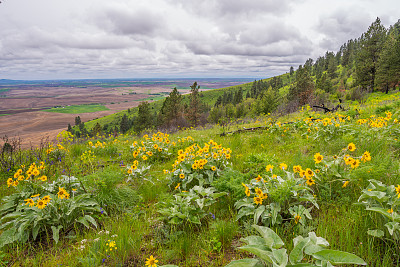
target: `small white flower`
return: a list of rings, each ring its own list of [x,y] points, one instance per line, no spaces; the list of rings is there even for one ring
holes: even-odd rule
[[[105,234],[107,234],[108,236],[109,232],[108,229],[107,231],[106,229]]]
[[[117,236],[119,235],[115,234],[110,237],[119,237]]]
[[[82,241],[81,239],[81,244],[83,244],[87,242],[86,238],[85,240],[84,238]]]
[[[96,242],[100,240],[100,239],[101,238],[97,238],[92,241]]]

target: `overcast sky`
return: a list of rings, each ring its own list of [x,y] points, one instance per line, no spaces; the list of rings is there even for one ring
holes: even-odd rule
[[[1,0],[0,9],[0,79],[63,79],[86,78],[138,78],[179,77],[241,77],[264,78],[287,72],[291,66],[296,67],[310,57],[314,59],[328,51],[337,51],[345,41],[359,37],[378,16],[386,27],[400,20],[400,0],[394,0],[225,0],[29,0]]]

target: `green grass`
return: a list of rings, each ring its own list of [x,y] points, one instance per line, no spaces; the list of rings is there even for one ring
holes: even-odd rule
[[[45,110],[46,112],[63,113],[71,114],[90,113],[100,111],[104,111],[109,110],[108,108],[103,105],[99,104],[86,104],[82,105],[74,105],[56,108],[48,109],[50,110]]]
[[[387,94],[373,93],[363,105],[356,103],[350,106],[351,110],[340,113],[348,116],[355,107],[362,110],[360,115],[341,125],[343,133],[328,134],[323,126],[318,132],[308,133],[306,128],[292,124],[284,124],[277,129],[220,136],[223,131],[222,126],[183,130],[171,135],[170,140],[178,143],[169,149],[171,156],[163,160],[155,159],[148,174],[143,178],[137,177],[128,183],[124,165],[128,166],[134,162],[130,145],[139,137],[127,135],[109,139],[100,137],[101,141],[107,142],[106,148],[90,148],[86,142],[66,145],[69,151],[62,160],[49,167],[49,180],[64,173],[80,178],[85,187],[109,214],[102,218],[98,229],[77,229],[73,239],[62,238],[57,245],[49,238],[40,243],[20,244],[3,249],[7,261],[15,260],[14,266],[39,266],[45,264],[52,266],[60,264],[72,266],[97,266],[103,264],[110,266],[143,266],[151,254],[159,260],[158,265],[173,264],[180,266],[224,266],[234,259],[249,257],[237,249],[241,244],[240,238],[254,234],[252,220],[236,221],[235,200],[243,198],[242,182],[246,183],[264,171],[267,164],[274,164],[274,173],[279,174],[278,165],[283,162],[290,167],[300,164],[304,168],[317,169],[313,157],[318,151],[327,159],[341,152],[351,141],[358,147],[353,155],[360,155],[366,150],[371,153],[372,160],[351,171],[354,182],[344,189],[339,182],[334,195],[317,185],[312,188],[321,208],[312,210],[313,220],[305,227],[289,221],[273,227],[283,239],[288,249],[292,249],[293,237],[313,231],[331,244],[330,248],[354,253],[362,258],[371,266],[395,266],[398,261],[398,246],[389,241],[371,237],[365,232],[383,225],[382,217],[367,211],[364,207],[353,205],[370,179],[378,179],[384,183],[394,185],[400,184],[400,142],[397,134],[400,130],[400,124],[392,124],[388,127],[372,128],[357,123],[358,117],[367,118],[371,115],[384,115],[384,111],[391,110],[394,118],[399,119],[398,93]],[[200,145],[212,139],[223,146],[232,149],[231,167],[232,171],[223,175],[215,186],[219,190],[229,191],[229,195],[222,198],[206,211],[211,214],[199,225],[170,225],[163,221],[158,211],[163,202],[171,201],[175,192],[169,185],[169,178],[163,173],[164,169],[171,169],[178,151],[188,146],[177,141],[190,135]],[[330,115],[311,112],[301,112],[278,118],[280,122],[296,121],[310,117],[322,117]],[[227,132],[247,127],[267,125],[264,118],[258,118],[245,124],[228,125]],[[92,150],[96,157],[92,170],[79,157],[87,150]],[[13,188],[8,188],[5,182],[9,175],[3,171],[0,191],[2,195],[13,193]],[[115,240],[118,250],[111,253],[105,252],[107,240]],[[221,242],[222,248],[218,251],[213,250],[212,242]],[[100,230],[111,232],[108,236],[99,235]],[[85,242],[84,250],[76,249]],[[39,155],[49,162],[48,155]],[[100,238],[99,243],[94,242],[95,238]],[[25,153],[19,158],[26,159]],[[34,154],[33,162],[39,154]]]

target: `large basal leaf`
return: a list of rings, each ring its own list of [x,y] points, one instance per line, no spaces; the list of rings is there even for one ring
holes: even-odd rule
[[[254,245],[246,245],[248,246],[244,246],[237,248],[243,250],[244,250],[251,253],[255,255],[266,262],[273,263],[272,257],[273,259],[272,252],[270,251],[268,251],[264,249],[260,246]]]
[[[0,248],[3,247],[3,246],[14,242],[17,241],[16,238],[16,229],[12,227],[12,228],[9,229],[3,232],[2,233],[0,236]]]
[[[399,230],[400,229],[399,224],[398,222],[389,222],[384,225],[387,227],[387,228],[391,236],[392,234],[393,236],[393,234],[395,230]]]
[[[295,264],[301,262],[301,261],[303,258],[303,252],[304,248],[309,242],[309,238],[305,238],[298,242],[297,243],[291,252],[289,258],[291,264]]]
[[[254,212],[254,224],[257,224],[259,220],[260,217],[265,210],[265,206],[263,205],[259,206]]]
[[[366,210],[378,212],[379,213],[385,217],[389,219],[392,219],[392,215],[391,214],[387,212],[387,209],[376,207],[369,207],[371,208],[366,208]]]
[[[272,249],[273,248],[277,249],[281,248],[284,244],[284,243],[280,237],[271,229],[270,228],[256,225],[253,225],[253,226],[260,234],[266,241],[266,245],[270,248]]]
[[[286,252],[286,249],[282,248],[281,249],[275,250],[273,250],[272,254],[274,258],[273,257],[273,262],[275,266],[279,267],[283,267],[287,266],[288,260],[288,256]]]
[[[59,232],[62,227],[63,229],[63,226],[61,225],[57,226],[59,227],[51,226],[51,227],[53,235],[53,238],[56,243],[57,244],[59,240]]]
[[[230,262],[229,264],[224,267],[264,267],[264,265],[259,262],[260,261],[256,259],[252,259],[246,258],[248,259],[243,259]]]
[[[366,265],[365,261],[359,257],[353,254],[346,252],[334,250],[326,249],[320,251],[315,253],[311,256],[322,261],[328,261],[335,265],[340,264],[351,264],[362,265]]]
[[[318,266],[313,264],[307,263],[300,263],[298,264],[288,265],[285,267],[318,267]]]
[[[382,230],[376,229],[374,230],[368,230],[367,233],[372,236],[377,237],[379,238],[384,236],[384,232]]]
[[[266,246],[265,240],[261,237],[257,236],[247,236],[249,237],[242,238],[239,240],[247,243],[247,245],[251,245]]]

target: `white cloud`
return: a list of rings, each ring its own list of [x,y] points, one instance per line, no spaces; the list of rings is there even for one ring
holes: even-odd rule
[[[352,38],[358,38],[378,15],[387,26],[395,23],[400,16],[400,4],[394,0],[371,1],[351,0],[339,0],[328,4],[324,1],[314,0],[285,0],[281,1],[265,0],[206,0],[202,1],[186,0],[122,0],[108,1],[102,0],[68,1],[40,0],[4,0],[0,7],[0,72],[3,78],[25,79],[32,78],[94,78],[172,76],[214,76],[266,77],[288,71],[290,66],[296,67],[307,59],[323,55],[326,50],[338,50],[341,44]]]

